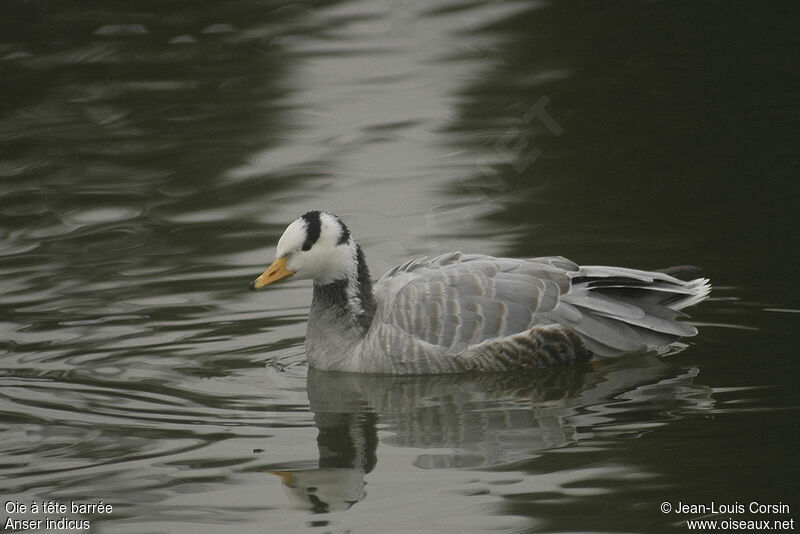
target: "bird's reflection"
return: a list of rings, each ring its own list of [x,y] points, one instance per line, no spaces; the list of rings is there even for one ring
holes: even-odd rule
[[[362,405],[360,409],[353,405],[349,411],[314,410],[314,420],[318,430],[317,442],[319,453],[318,468],[312,469],[270,472],[280,477],[287,496],[295,507],[309,509],[314,512],[321,513],[347,509],[366,497],[364,475],[372,470],[376,463],[378,415]]]
[[[279,475],[293,505],[317,512],[324,512],[347,509],[366,497],[364,476],[377,464],[378,426],[389,433],[382,443],[398,446],[431,449],[430,453],[418,455],[413,465],[420,468],[494,468],[531,458],[539,451],[561,447],[594,437],[595,429],[625,418],[625,433],[637,432],[636,425],[625,414],[644,405],[673,409],[711,402],[709,388],[692,383],[697,372],[653,355],[637,355],[611,360],[509,374],[472,374],[408,377],[356,375],[310,370],[308,376],[308,397],[318,431],[319,463],[316,469],[269,472]],[[652,418],[641,424],[640,433],[652,427]]]

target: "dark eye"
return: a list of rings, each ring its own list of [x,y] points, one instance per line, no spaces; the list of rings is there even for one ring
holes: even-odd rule
[[[313,244],[310,240],[306,240],[303,244],[302,246],[302,250],[305,251],[309,251]]]

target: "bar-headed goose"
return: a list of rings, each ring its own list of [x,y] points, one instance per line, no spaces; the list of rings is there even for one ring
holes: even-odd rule
[[[515,259],[453,252],[430,259],[414,259],[391,269],[373,284],[363,254],[344,222],[329,212],[309,211],[291,223],[278,241],[275,261],[250,286],[255,290],[290,276],[313,280],[313,295],[307,327],[306,348],[309,366],[320,369],[363,373],[418,374],[505,370],[541,367],[668,346],[679,338],[697,334],[695,327],[678,320],[682,309],[705,300],[711,290],[707,278],[684,281],[662,271],[646,271],[617,267],[578,265],[562,257]]]

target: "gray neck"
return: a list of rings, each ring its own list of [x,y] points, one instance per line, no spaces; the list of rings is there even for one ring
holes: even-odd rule
[[[306,340],[307,354],[310,360],[326,360],[315,362],[315,367],[325,368],[325,363],[330,363],[347,355],[349,350],[364,337],[372,322],[376,307],[370,276],[361,249],[356,245],[356,260],[357,266],[355,275],[326,284],[314,284],[312,301],[309,317]]]

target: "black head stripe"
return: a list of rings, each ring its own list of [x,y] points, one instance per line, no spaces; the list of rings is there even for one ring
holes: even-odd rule
[[[350,239],[350,233],[348,227],[337,217],[338,222],[341,226],[341,234],[337,243],[337,245],[342,245],[347,243]]]
[[[300,217],[306,222],[306,239],[302,246],[302,251],[308,251],[319,238],[321,231],[320,211],[309,211]]]

